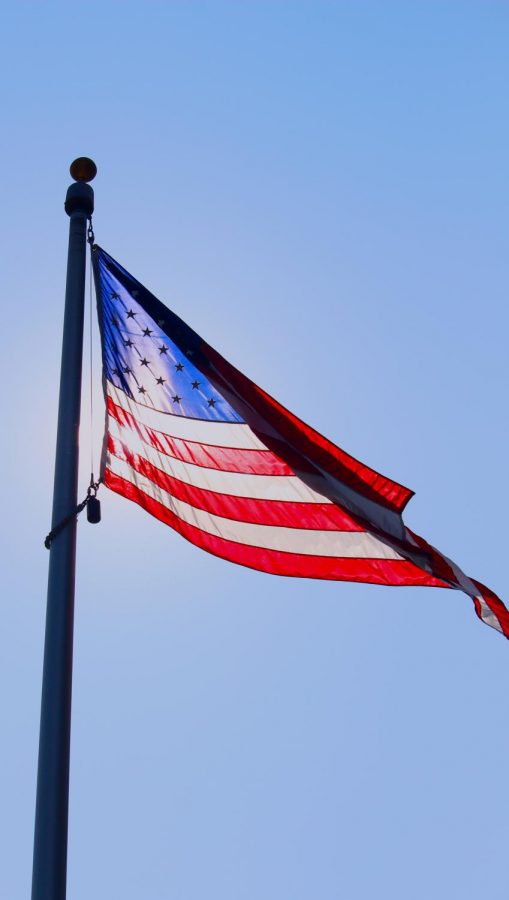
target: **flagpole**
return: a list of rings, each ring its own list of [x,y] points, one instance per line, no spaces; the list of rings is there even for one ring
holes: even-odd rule
[[[32,900],[65,900],[66,890],[71,705],[76,542],[76,518],[72,517],[68,525],[53,538],[50,549],[42,691],[33,861]],[[94,206],[94,192],[88,183],[96,176],[96,166],[91,160],[81,158],[74,161],[70,169],[74,182],[67,190],[65,209],[70,218],[56,450],[52,518],[52,529],[68,516],[77,505],[77,494],[84,315],[87,221],[91,217]]]

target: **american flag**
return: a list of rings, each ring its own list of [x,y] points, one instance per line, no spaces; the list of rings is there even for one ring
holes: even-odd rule
[[[217,556],[251,568],[278,575],[377,583],[387,585],[416,585],[460,589],[472,598],[477,616],[509,638],[509,612],[497,596],[478,582],[467,577],[457,566],[406,527],[401,515],[413,492],[359,462],[296,417],[223,358],[100,247],[95,246],[93,254],[102,345],[104,386],[107,414],[101,476],[107,487],[136,503],[196,545]]]

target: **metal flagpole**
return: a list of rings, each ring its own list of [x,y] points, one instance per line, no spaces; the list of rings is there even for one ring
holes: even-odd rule
[[[72,516],[70,522],[52,540],[50,550],[40,726],[32,888],[32,900],[65,900],[66,888],[70,738],[76,541],[76,518]],[[74,161],[70,169],[74,182],[68,189],[64,208],[70,218],[67,272],[52,516],[52,529],[72,512],[77,506],[78,456],[83,344],[87,222],[94,209],[94,193],[88,182],[94,178],[97,170],[92,160],[81,158]]]

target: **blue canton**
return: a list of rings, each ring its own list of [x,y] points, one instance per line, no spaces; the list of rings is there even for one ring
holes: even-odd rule
[[[175,344],[164,330],[165,320],[155,322],[137,300],[138,290],[129,291],[100,263],[100,278],[102,309],[103,359],[106,378],[136,402],[166,413],[193,418],[215,421],[238,422],[244,421],[191,361]]]

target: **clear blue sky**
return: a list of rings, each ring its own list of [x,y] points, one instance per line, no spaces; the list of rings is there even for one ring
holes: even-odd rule
[[[95,236],[110,253],[247,374],[346,450],[417,491],[405,515],[408,524],[508,601],[507,530],[508,138],[509,6],[490,0],[387,2],[211,2],[9,3],[2,16],[2,279],[4,404],[1,633],[0,900],[25,900],[29,896],[47,564],[42,540],[49,527],[68,220],[63,209],[70,160],[85,153],[97,160]],[[103,524],[79,523],[69,860],[69,900],[353,900],[506,899],[509,822],[506,780],[508,645],[476,619],[469,599],[455,592],[285,580],[240,569],[200,552],[130,503],[103,491]],[[81,487],[89,477],[90,428],[83,413]],[[94,442],[98,451],[102,412],[96,401]],[[94,392],[101,398],[96,342]]]

